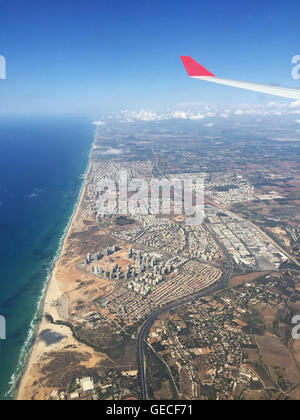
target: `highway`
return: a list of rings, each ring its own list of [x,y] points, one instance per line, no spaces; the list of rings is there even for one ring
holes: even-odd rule
[[[211,231],[205,225],[205,227],[214,238],[219,247],[221,248],[228,262],[228,266],[227,270],[224,274],[223,279],[219,283],[204,291],[188,297],[179,302],[172,303],[156,311],[146,320],[142,326],[138,336],[137,351],[137,359],[139,374],[140,388],[141,396],[141,400],[147,400],[147,394],[146,377],[145,370],[144,343],[145,337],[151,326],[158,317],[162,314],[192,301],[209,295],[223,288],[228,282],[232,276],[233,272],[233,264],[231,259],[224,246],[219,241]]]

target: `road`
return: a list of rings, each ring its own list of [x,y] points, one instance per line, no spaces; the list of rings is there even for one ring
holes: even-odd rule
[[[254,227],[257,231],[261,233],[261,235],[273,245],[276,247],[285,255],[299,267],[300,267],[300,264],[296,258],[292,256],[284,249],[280,246],[280,244],[271,237],[256,224],[249,220],[244,218],[242,216],[232,212],[226,208],[221,207],[223,206],[218,205],[215,203],[209,203],[211,204],[215,207],[231,216],[241,221],[249,223],[252,227]]]
[[[144,341],[145,337],[151,326],[158,317],[164,313],[181,306],[192,301],[209,295],[223,288],[228,282],[232,276],[233,272],[233,264],[231,259],[229,255],[224,247],[210,230],[209,231],[213,237],[224,253],[228,262],[228,266],[226,271],[221,282],[203,292],[200,292],[194,295],[188,297],[179,302],[173,303],[161,308],[152,314],[150,316],[145,322],[141,328],[138,336],[137,351],[137,361],[138,365],[140,386],[141,394],[141,400],[147,400],[147,393],[146,378],[145,369],[144,346]],[[206,227],[207,231],[209,229]]]
[[[233,264],[232,260],[224,246],[218,239],[213,231],[209,229],[208,225],[204,225],[204,227],[214,239],[217,244],[222,250],[228,262],[225,273],[221,282],[207,290],[188,297],[179,302],[168,305],[156,311],[146,320],[141,329],[138,336],[137,351],[137,359],[139,371],[139,375],[141,394],[141,400],[147,400],[147,392],[145,368],[144,346],[143,344],[148,331],[156,319],[162,314],[192,301],[211,294],[223,288],[229,281],[233,274]],[[259,232],[282,252],[286,255],[296,264],[300,266],[299,262],[285,251],[271,238],[263,231],[251,222],[249,223],[259,231]],[[242,217],[236,215],[230,212],[226,208],[226,212],[232,215],[238,219],[244,221]],[[221,207],[213,203],[213,205],[223,211],[222,207]]]

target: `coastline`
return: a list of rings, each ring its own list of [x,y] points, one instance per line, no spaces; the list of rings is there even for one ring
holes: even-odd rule
[[[93,140],[89,154],[87,167],[82,177],[83,179],[82,183],[72,214],[69,219],[65,229],[60,240],[56,255],[51,263],[51,268],[44,285],[40,299],[37,304],[37,310],[29,330],[27,339],[25,342],[20,354],[20,358],[17,365],[16,370],[18,369],[18,365],[22,363],[22,354],[24,347],[26,352],[26,346],[31,342],[30,349],[25,356],[26,360],[22,372],[19,377],[14,377],[15,372],[11,377],[10,388],[7,393],[11,393],[12,399],[19,400],[24,399],[26,384],[30,381],[31,371],[36,359],[40,355],[40,351],[37,349],[38,343],[37,339],[45,324],[45,315],[47,306],[52,303],[54,295],[59,296],[60,292],[59,285],[55,277],[60,260],[65,251],[67,240],[71,232],[74,222],[77,218],[85,195],[87,183],[86,182],[91,166],[91,157],[95,142],[95,140]],[[32,330],[37,318],[39,319],[38,325]],[[14,378],[15,384],[11,383]]]

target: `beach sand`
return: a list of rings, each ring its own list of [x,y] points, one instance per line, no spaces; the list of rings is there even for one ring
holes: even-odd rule
[[[51,394],[55,387],[48,388],[44,382],[44,377],[47,372],[47,366],[59,352],[65,352],[73,349],[76,354],[85,355],[78,364],[90,369],[106,357],[90,347],[77,341],[73,336],[71,329],[65,325],[54,325],[46,314],[51,316],[54,322],[61,321],[67,322],[69,314],[68,302],[69,300],[68,295],[73,292],[76,287],[74,281],[78,281],[78,277],[82,280],[88,280],[89,275],[78,272],[75,268],[75,263],[78,256],[73,249],[74,245],[71,236],[75,233],[83,229],[82,222],[82,207],[86,190],[87,178],[90,168],[90,163],[77,206],[64,239],[59,258],[57,259],[44,296],[41,321],[36,332],[36,337],[28,359],[26,368],[20,381],[16,397],[17,400],[23,400],[36,399],[40,400],[49,399]]]

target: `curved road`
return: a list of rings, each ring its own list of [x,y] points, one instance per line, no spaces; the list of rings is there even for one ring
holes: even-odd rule
[[[145,376],[144,350],[144,341],[145,337],[151,326],[158,317],[162,314],[172,309],[176,308],[192,301],[211,294],[219,290],[225,286],[232,276],[233,272],[233,264],[231,259],[229,255],[223,245],[218,240],[215,236],[210,230],[209,232],[214,238],[217,243],[223,251],[227,259],[228,263],[228,268],[224,276],[222,281],[216,285],[204,291],[188,297],[179,302],[168,305],[160,309],[155,312],[146,320],[141,329],[138,336],[137,351],[137,358],[139,374],[140,385],[141,393],[141,400],[147,400],[146,374]]]

